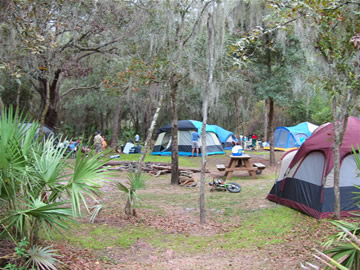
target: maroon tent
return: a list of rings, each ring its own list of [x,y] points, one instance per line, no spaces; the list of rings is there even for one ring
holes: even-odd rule
[[[267,198],[273,201],[299,210],[317,218],[323,218],[331,216],[334,210],[334,194],[333,190],[334,182],[334,153],[332,148],[334,140],[334,128],[332,123],[328,123],[321,126],[304,142],[295,155],[294,154],[285,156],[281,170],[282,173],[274,185]],[[360,145],[360,119],[353,117],[349,117],[345,134],[340,150],[341,167],[340,168],[340,184],[341,216],[348,216],[355,211],[360,211],[360,207],[356,204],[360,199],[356,200],[353,192],[360,192],[353,184],[360,185],[360,180],[359,173],[354,156],[352,152],[352,146]]]

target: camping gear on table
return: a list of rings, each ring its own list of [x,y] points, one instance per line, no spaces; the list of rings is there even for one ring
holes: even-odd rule
[[[232,155],[235,156],[239,156],[243,155],[244,152],[242,147],[239,145],[235,145],[232,149]]]
[[[302,145],[298,150],[287,152],[282,159],[279,176],[267,197],[271,201],[294,208],[319,219],[329,217],[334,213],[334,154],[333,150],[334,134],[334,130],[333,123],[328,123],[319,127]],[[360,145],[360,119],[353,117],[349,117],[342,144],[340,148],[340,200],[341,216],[351,216],[351,213],[360,211],[360,207],[355,204],[359,201],[354,199],[355,195],[352,192],[360,192],[353,184],[360,185],[360,178],[354,155],[352,150],[352,146]]]

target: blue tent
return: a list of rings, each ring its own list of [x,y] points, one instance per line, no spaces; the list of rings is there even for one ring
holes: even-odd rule
[[[227,130],[222,128],[222,127],[216,125],[212,125],[215,129],[216,133],[220,140],[224,149],[224,150],[228,150],[232,149],[233,145],[232,143],[233,141],[238,142],[238,140],[234,134],[233,132]]]
[[[178,120],[178,143],[179,155],[184,156],[192,156],[192,144],[191,135],[192,131],[196,130],[201,135],[202,122],[193,120]],[[171,155],[171,122],[158,130],[158,136],[153,149],[151,155]],[[216,127],[212,125],[206,125],[206,149],[207,155],[223,154],[225,153],[222,146],[217,133]],[[201,139],[200,144],[201,146]]]
[[[46,125],[43,125],[42,130],[42,134],[43,134],[45,138],[54,137],[55,135],[55,131],[51,128]],[[24,123],[22,124],[25,132],[26,131],[33,125],[36,125],[38,127],[36,133],[35,137],[36,139],[39,135],[40,124],[38,123]]]
[[[289,127],[277,127],[274,132],[274,146],[275,150],[286,151],[300,147],[305,140],[310,137],[313,132],[318,126],[308,122],[303,122],[295,126]],[[269,147],[264,147],[264,149],[269,150]]]

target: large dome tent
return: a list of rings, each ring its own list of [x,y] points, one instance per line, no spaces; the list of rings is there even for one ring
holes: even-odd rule
[[[267,197],[271,201],[294,208],[319,219],[332,216],[334,211],[334,154],[333,150],[334,132],[333,123],[328,123],[319,127],[301,146],[297,151],[286,153],[284,158],[283,158],[279,176]],[[360,119],[353,117],[349,117],[342,144],[340,148],[340,200],[341,216],[350,216],[354,212],[360,211],[360,207],[356,203],[354,192],[360,191],[353,185],[360,185],[360,178],[358,174],[358,170],[352,148],[354,146],[360,145]]]
[[[217,125],[212,125],[215,129],[216,133],[219,138],[224,150],[231,150],[233,146],[233,142],[238,142],[238,140],[234,134],[234,133],[223,128]]]
[[[192,156],[192,151],[191,134],[194,130],[201,134],[202,122],[193,120],[178,120],[178,147],[180,156]],[[170,123],[160,128],[159,127],[157,139],[153,148],[151,155],[161,155],[166,156],[171,155],[171,123]],[[207,155],[224,154],[225,153],[216,132],[216,128],[211,125],[206,125],[206,143]],[[201,139],[200,144],[201,146]]]
[[[319,127],[309,122],[303,122],[295,126],[289,127],[280,126],[276,128],[274,132],[274,149],[280,151],[288,151],[292,149],[296,149],[301,146],[304,141],[309,138],[314,131]],[[263,148],[268,151],[271,147],[267,146]]]

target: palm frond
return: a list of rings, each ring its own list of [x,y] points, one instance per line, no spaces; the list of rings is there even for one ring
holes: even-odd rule
[[[144,188],[147,181],[147,177],[143,174],[141,172],[137,172],[133,173],[129,172],[131,173],[128,173],[127,178],[131,186],[131,190],[137,191],[136,190],[142,189]]]
[[[109,159],[101,159],[101,155],[97,154],[92,156],[90,154],[87,158],[85,155],[79,154],[76,159],[73,173],[70,177],[69,181],[65,187],[68,191],[71,197],[72,207],[74,215],[81,215],[81,205],[83,205],[89,213],[86,201],[84,195],[85,194],[95,199],[95,196],[100,196],[101,181],[106,178],[108,174],[103,167]]]
[[[94,223],[95,219],[99,214],[103,208],[103,205],[102,204],[98,204],[90,208],[94,209],[93,210],[90,218],[90,222],[93,223]]]
[[[37,177],[46,184],[50,186],[58,183],[63,180],[64,176],[64,171],[67,164],[65,159],[63,157],[66,149],[59,149],[54,148],[54,140],[50,139],[45,142],[42,146],[41,154],[39,156],[35,156],[34,159],[33,165],[36,172]]]
[[[349,231],[356,235],[360,233],[360,228],[355,224],[350,223],[345,221],[339,220],[334,220],[329,222],[331,223],[340,229],[341,230],[337,233],[329,236],[326,242],[323,243],[323,246],[327,248],[332,245],[335,241],[339,241],[343,240],[346,236],[346,231]]]
[[[329,239],[325,244],[328,249],[323,253],[323,257],[327,256],[332,260],[327,260],[328,262],[337,267],[337,269],[358,269],[360,258],[360,251],[359,240],[356,235],[359,233],[359,229],[358,225],[349,223],[344,221],[337,220],[330,222],[341,230],[339,233],[332,235]],[[332,248],[328,248],[331,244]],[[342,266],[340,268],[338,264]]]
[[[50,246],[44,247],[37,246],[35,245],[30,248],[27,252],[29,256],[28,261],[27,259],[26,266],[27,268],[36,269],[56,270],[57,269],[56,265],[62,263],[55,257],[59,257],[59,255],[55,252],[57,251],[53,249],[52,250]]]
[[[69,227],[65,221],[74,221],[71,219],[72,211],[67,207],[62,207],[68,202],[60,202],[49,204],[45,204],[39,199],[34,199],[28,203],[25,203],[22,210],[14,210],[8,213],[0,222],[1,223],[6,225],[6,229],[13,227],[18,232],[28,232],[33,230],[32,224],[34,219],[43,227],[48,235],[51,236],[51,229],[59,230],[59,228],[64,229],[68,229]]]
[[[118,182],[116,183],[115,184],[115,185],[119,190],[124,192],[125,193],[129,193],[129,188],[127,187],[123,184],[119,182]]]

